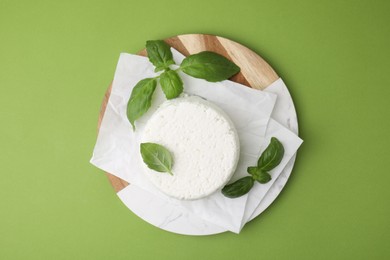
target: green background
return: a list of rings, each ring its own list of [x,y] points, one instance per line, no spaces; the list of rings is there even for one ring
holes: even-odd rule
[[[390,82],[389,77],[390,59],[390,1],[229,1],[183,1],[10,1],[0,0],[0,84],[1,90],[0,129],[1,161],[0,202],[0,259],[318,259],[390,259],[390,194],[389,147]],[[300,123],[300,135],[304,140],[291,179],[277,200],[266,212],[246,226],[240,235],[231,233],[202,237],[181,236],[158,229],[140,219],[125,207],[115,194],[103,172],[89,164],[96,137],[96,127],[100,105],[107,87],[112,79],[120,52],[134,53],[143,47],[146,40],[163,38],[186,33],[207,33],[220,35],[242,43],[262,55],[286,82],[295,101]]]

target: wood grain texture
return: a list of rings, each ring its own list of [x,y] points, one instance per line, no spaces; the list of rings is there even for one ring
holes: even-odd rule
[[[201,51],[212,51],[220,54],[231,60],[241,68],[241,72],[229,79],[233,81],[256,89],[263,90],[276,81],[279,77],[269,64],[256,53],[244,46],[231,40],[219,36],[203,34],[188,34],[186,35],[181,35],[165,39],[168,44],[186,56],[197,53]],[[130,184],[129,183],[109,173],[106,173],[111,184],[116,192],[118,192]],[[98,130],[100,127],[112,88],[112,83],[105,94],[100,111],[98,125]],[[146,56],[147,54],[146,50],[143,49],[138,52],[139,55]]]
[[[116,192],[118,192],[124,188],[129,185],[129,183],[120,178],[117,177],[109,173],[106,173],[107,176],[111,184]],[[102,104],[100,110],[98,121],[98,133],[99,131],[103,118],[107,105],[111,93],[112,87],[112,83],[111,83],[104,96]]]

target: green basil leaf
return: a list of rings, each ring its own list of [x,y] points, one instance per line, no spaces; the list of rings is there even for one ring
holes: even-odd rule
[[[268,146],[261,155],[258,161],[258,168],[259,168],[264,171],[269,171],[275,168],[281,161],[283,157],[284,153],[284,148],[283,146],[277,138],[273,137],[272,136],[270,144]]]
[[[197,54],[190,55],[184,59],[179,68],[185,73],[193,77],[198,78],[204,79],[211,82],[215,82],[225,80],[229,78],[239,72],[240,68],[235,64],[223,56],[213,52],[208,51],[204,51]]]
[[[150,108],[151,104],[152,96],[156,87],[157,83],[156,79],[152,78],[147,78],[138,82],[132,91],[127,107],[127,116],[130,122],[133,127],[133,130],[135,130],[135,121],[143,115]]]
[[[247,172],[252,175],[256,174],[258,170],[259,169],[255,166],[251,167],[249,167],[247,168]]]
[[[253,186],[254,185],[254,181],[252,177],[251,176],[247,176],[242,178],[231,184],[225,186],[222,190],[222,194],[227,197],[231,198],[235,198],[239,197],[248,193]]]
[[[253,179],[259,182],[260,183],[264,184],[268,182],[272,179],[269,173],[257,167],[248,167],[248,172],[252,175]]]
[[[169,65],[174,64],[175,64],[172,53],[168,44],[161,40],[155,40],[153,41],[148,41],[146,42],[146,46],[148,57],[150,61],[156,68],[155,67],[155,72],[156,72],[169,68]]]
[[[183,83],[180,77],[176,71],[170,70],[168,70],[161,74],[160,79],[160,83],[163,91],[167,99],[172,99],[178,97],[183,91]]]
[[[141,143],[140,148],[141,155],[145,164],[151,169],[156,171],[159,172],[166,172],[172,175],[173,175],[171,169],[172,171],[173,159],[171,153],[163,146],[158,144],[152,143]]]
[[[260,183],[264,184],[269,182],[272,178],[270,174],[268,172],[260,170],[257,175],[254,176],[254,179],[258,181]]]

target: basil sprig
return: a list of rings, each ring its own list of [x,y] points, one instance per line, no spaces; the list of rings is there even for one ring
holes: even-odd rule
[[[154,78],[144,79],[137,83],[132,92],[127,107],[127,116],[135,131],[135,121],[148,111],[151,105],[152,99],[157,83],[158,78],[162,89],[167,99],[172,99],[178,97],[183,91],[183,82],[177,71],[181,71],[193,77],[204,79],[211,82],[215,82],[227,79],[240,71],[239,67],[225,57],[213,52],[206,51],[191,55],[185,58],[178,68],[173,71],[169,66],[175,64],[172,53],[168,44],[161,40],[146,41],[146,48],[149,60],[155,67],[155,72],[164,71],[160,75]]]
[[[223,195],[230,198],[236,198],[244,195],[250,191],[253,186],[255,181],[257,181],[262,184],[264,184],[268,182],[272,179],[269,173],[274,168],[279,165],[284,155],[284,148],[280,141],[276,138],[272,136],[270,143],[267,147],[263,152],[259,158],[256,166],[252,166],[247,168],[247,172],[251,175],[242,178],[233,183],[225,186],[222,190]]]
[[[140,148],[141,155],[145,164],[151,169],[156,171],[159,172],[166,172],[170,174],[171,175],[173,175],[172,170],[173,163],[173,159],[171,154],[168,149],[167,150],[164,146],[154,143],[141,143]]]

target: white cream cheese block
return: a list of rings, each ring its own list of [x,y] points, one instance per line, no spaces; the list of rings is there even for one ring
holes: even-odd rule
[[[239,157],[239,142],[237,132],[229,117],[217,106],[197,96],[185,96],[164,102],[148,121],[145,127],[141,142],[143,143],[150,142],[162,145],[170,151],[174,159],[172,171],[173,175],[154,171],[145,165],[145,174],[157,188],[167,195],[178,199],[191,200],[203,198],[222,188],[232,176],[236,168]]]

